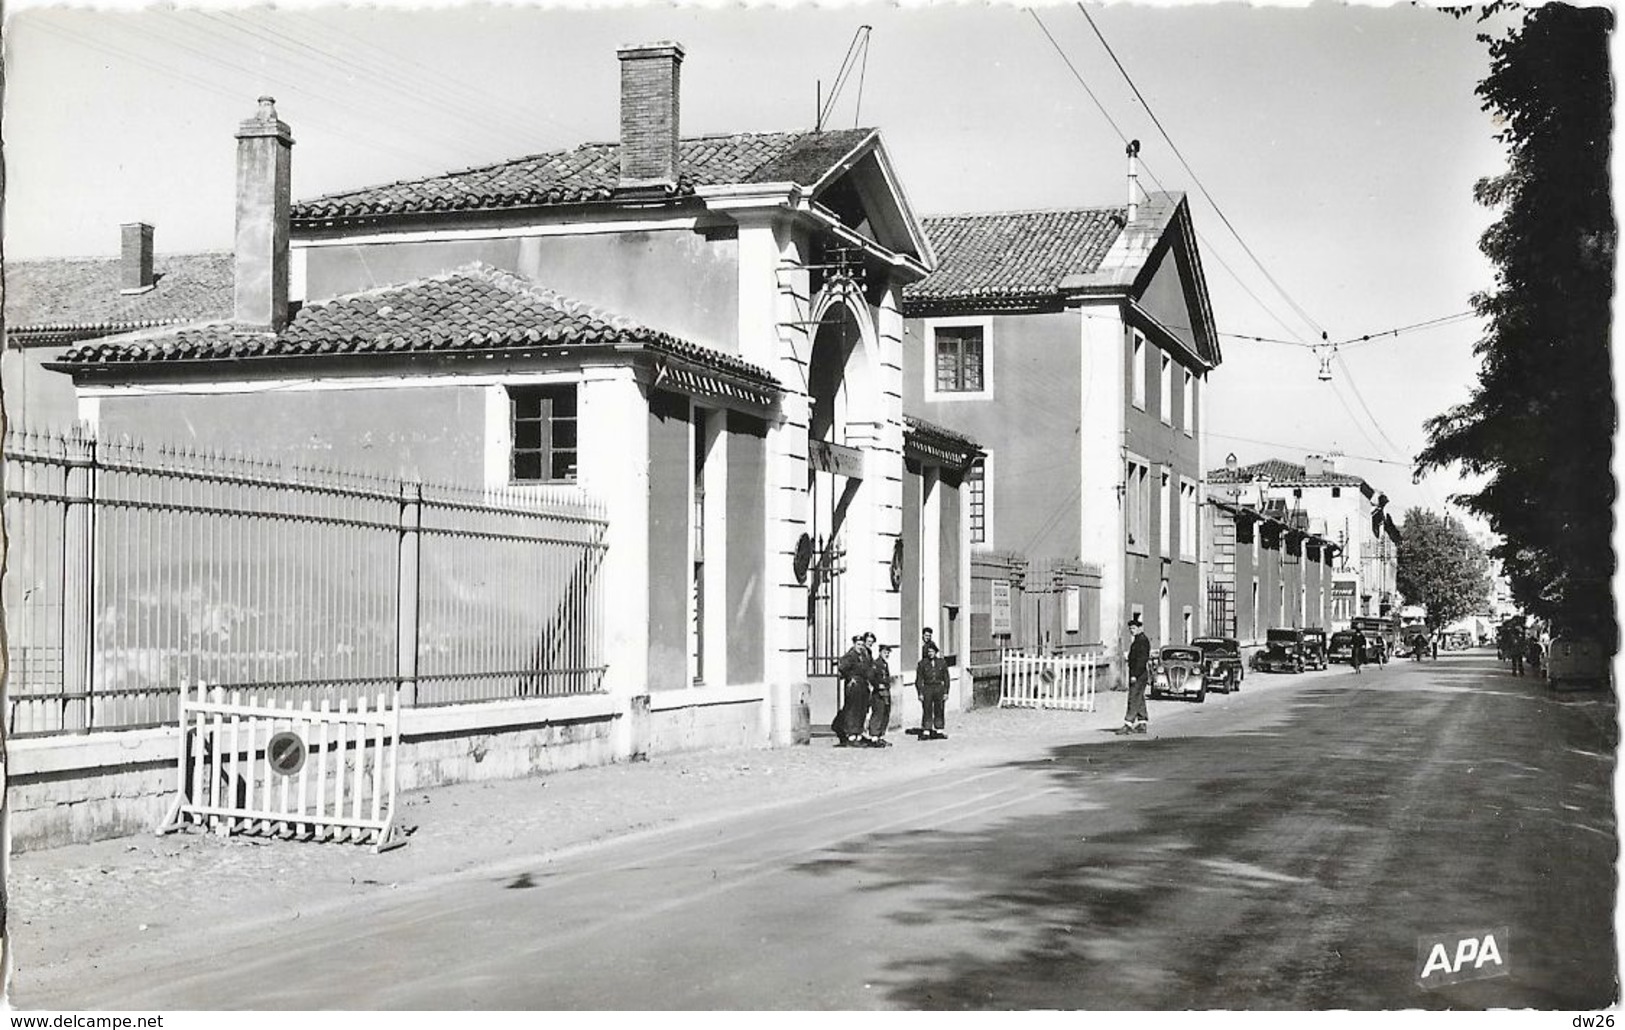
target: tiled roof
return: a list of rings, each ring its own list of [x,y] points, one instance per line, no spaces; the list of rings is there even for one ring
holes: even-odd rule
[[[950,457],[960,464],[967,464],[985,453],[977,443],[969,437],[926,420],[905,414],[903,419],[905,428],[905,443],[933,456]]]
[[[511,273],[475,263],[446,274],[302,306],[281,333],[260,332],[227,322],[200,324],[90,341],[70,350],[61,361],[63,365],[87,367],[134,363],[256,358],[284,358],[474,352],[555,346],[637,344],[657,353],[684,359],[762,386],[777,387],[777,381],[764,370],[712,348],[698,345],[570,300]]]
[[[161,325],[229,317],[233,310],[234,267],[231,253],[176,254],[154,257],[155,287],[143,293],[127,295],[120,293],[121,261],[117,258],[85,258],[9,261],[4,264],[6,328],[12,334],[54,332],[121,332]]]
[[[1364,486],[1364,480],[1357,476],[1334,472],[1323,472],[1316,476],[1308,475],[1306,467],[1279,459],[1270,459],[1250,465],[1237,467],[1234,471],[1222,468],[1208,472],[1209,484],[1230,483],[1248,483],[1267,476],[1271,486]]]
[[[619,180],[619,143],[592,143],[564,151],[535,155],[431,177],[331,194],[294,204],[291,215],[295,224],[374,216],[500,209],[609,201]],[[728,184],[790,181],[809,186],[818,180],[842,157],[876,132],[871,128],[823,132],[755,133],[685,139],[679,142],[679,178],[672,195],[690,195],[699,187]]]
[[[936,272],[904,289],[905,304],[915,306],[935,302],[985,300],[1011,302],[1055,298],[1065,277],[1096,271],[1126,224],[1126,211],[1122,206],[1068,210],[1032,211],[929,217],[922,222],[938,260]]]

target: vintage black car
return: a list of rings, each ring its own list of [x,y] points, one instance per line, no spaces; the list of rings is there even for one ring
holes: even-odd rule
[[[1328,668],[1328,643],[1325,631],[1317,626],[1302,630],[1306,668],[1322,670]]]
[[[1195,646],[1165,646],[1158,652],[1149,669],[1148,695],[1152,698],[1177,697],[1185,698],[1199,703],[1205,701],[1206,687],[1203,672],[1203,651]]]
[[[1306,662],[1304,652],[1302,631],[1297,629],[1273,628],[1267,631],[1266,647],[1254,655],[1254,666],[1261,671],[1298,673],[1304,671]]]
[[[1240,689],[1246,667],[1241,656],[1239,641],[1233,638],[1216,638],[1204,637],[1195,639],[1190,643],[1202,651],[1204,685],[1209,689],[1228,693]]]
[[[1352,664],[1355,639],[1360,635],[1356,632],[1351,630],[1341,630],[1333,633],[1329,639],[1328,648],[1328,658],[1330,662]]]

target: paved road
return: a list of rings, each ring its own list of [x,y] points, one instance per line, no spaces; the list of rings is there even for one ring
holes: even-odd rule
[[[1066,747],[1012,747],[1007,758],[576,852],[517,873],[469,876],[233,938],[229,917],[191,952],[103,965],[93,986],[76,985],[75,1007],[166,1008],[1087,1009],[1604,1007],[1616,998],[1612,703],[1598,695],[1551,696],[1539,681],[1510,677],[1489,657],[1472,655],[1351,673],[1341,669],[1199,705],[1153,704],[1154,738],[1122,739],[1096,731]],[[1510,976],[1427,991],[1414,984],[1418,935],[1508,925]]]

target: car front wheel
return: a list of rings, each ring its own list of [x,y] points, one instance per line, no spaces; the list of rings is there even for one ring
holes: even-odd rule
[[[1195,703],[1201,703],[1205,702],[1206,692],[1207,694],[1205,683],[1198,691],[1194,699]]]

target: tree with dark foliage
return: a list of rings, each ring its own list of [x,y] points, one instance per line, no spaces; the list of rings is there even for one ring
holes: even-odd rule
[[[1397,585],[1406,602],[1426,606],[1428,629],[1436,630],[1484,608],[1489,596],[1488,560],[1483,550],[1457,520],[1418,508],[1412,508],[1405,515],[1398,558]]]
[[[1471,400],[1427,421],[1429,443],[1417,459],[1418,474],[1455,463],[1488,479],[1482,490],[1452,499],[1486,519],[1504,541],[1494,549],[1519,605],[1564,635],[1591,637],[1611,650],[1618,639],[1610,583],[1615,566],[1610,543],[1615,488],[1609,469],[1616,415],[1610,372],[1609,331],[1616,230],[1610,203],[1608,167],[1612,101],[1608,45],[1614,17],[1609,10],[1552,4],[1525,11],[1519,28],[1488,43],[1492,69],[1476,91],[1494,114],[1509,155],[1508,171],[1477,183],[1476,200],[1503,212],[1479,243],[1497,267],[1495,287],[1472,298],[1489,329],[1475,349],[1483,362]],[[1492,3],[1481,19],[1504,8]]]

